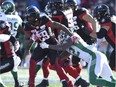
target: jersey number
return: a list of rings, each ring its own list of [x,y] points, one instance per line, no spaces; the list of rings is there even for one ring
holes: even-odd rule
[[[18,24],[18,22],[13,22],[15,23],[9,22],[11,29],[14,29],[12,28],[17,29],[19,27],[17,26]]]

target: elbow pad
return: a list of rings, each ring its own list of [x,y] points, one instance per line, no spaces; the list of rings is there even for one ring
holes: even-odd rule
[[[97,38],[99,38],[99,39],[104,37],[107,33],[107,30],[103,28],[102,27],[98,33],[97,31]]]

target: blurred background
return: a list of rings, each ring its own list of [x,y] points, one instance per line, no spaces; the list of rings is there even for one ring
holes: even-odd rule
[[[16,9],[18,13],[21,17],[23,20],[24,18],[25,12],[25,8],[30,5],[34,5],[38,7],[41,11],[44,11],[44,9],[46,5],[49,0],[10,0],[13,1],[15,3],[16,7]],[[115,0],[76,0],[79,6],[85,7],[86,8],[90,10],[90,13],[97,5],[101,4],[105,4],[109,6],[110,7],[111,15],[115,15],[116,13],[116,7],[115,3],[116,5]],[[0,4],[4,1],[6,0],[0,0]]]

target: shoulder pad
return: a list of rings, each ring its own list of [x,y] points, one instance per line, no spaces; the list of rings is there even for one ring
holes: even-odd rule
[[[2,12],[0,12],[0,20],[5,21],[7,21],[7,19],[6,15]]]

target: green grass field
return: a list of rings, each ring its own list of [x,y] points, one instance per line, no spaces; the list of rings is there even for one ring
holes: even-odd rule
[[[49,87],[62,87],[62,86],[61,82],[60,82],[58,77],[56,73],[56,72],[51,70],[50,72],[49,79]],[[18,75],[20,83],[24,83],[25,84],[24,87],[28,87],[27,84],[29,76],[28,71],[28,69],[20,68],[19,67]],[[6,86],[7,87],[14,87],[14,81],[12,76],[10,72],[4,74],[2,74],[1,77],[3,81]],[[38,73],[36,78],[35,79],[36,84],[39,84],[37,83],[41,82],[42,78],[43,78],[43,74],[41,68],[40,71]],[[81,76],[88,81],[88,79],[87,70],[85,69],[83,69],[81,73]],[[72,81],[74,82],[75,80],[71,77],[69,76]],[[116,76],[116,72],[113,72],[114,76],[115,78]],[[97,86],[90,85],[90,87],[95,87]]]

